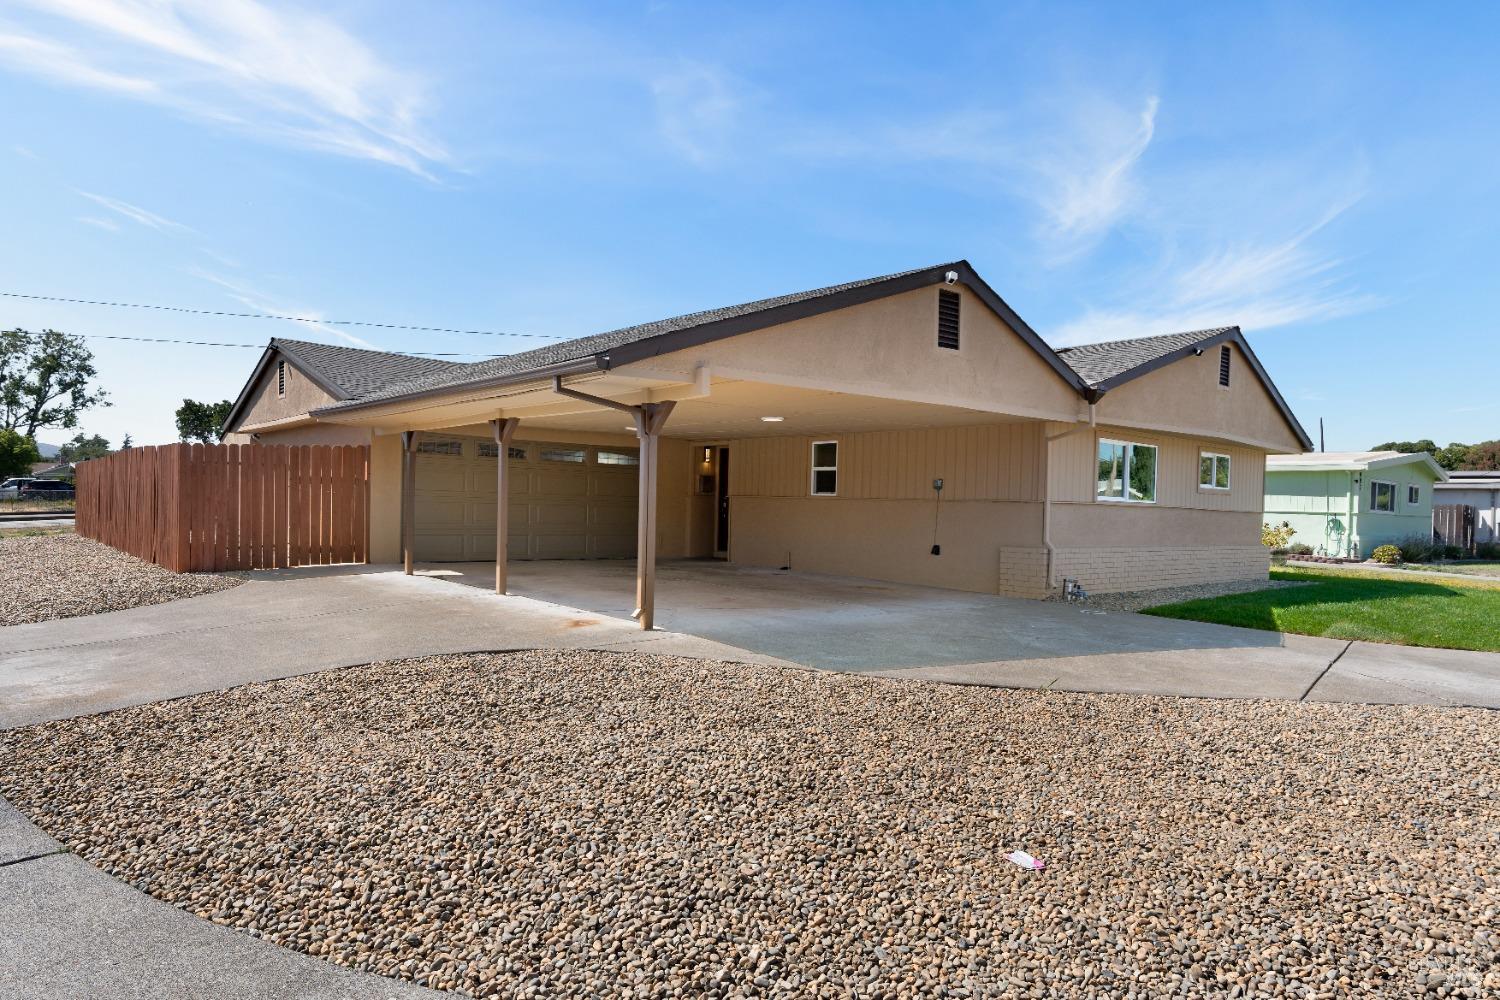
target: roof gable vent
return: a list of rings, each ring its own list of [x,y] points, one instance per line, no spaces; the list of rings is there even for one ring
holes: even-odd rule
[[[958,350],[960,345],[960,312],[961,296],[955,292],[939,289],[937,332],[937,343],[940,348]]]
[[[1221,345],[1219,363],[1218,384],[1223,387],[1228,387],[1230,383],[1231,363],[1231,349],[1229,345]]]

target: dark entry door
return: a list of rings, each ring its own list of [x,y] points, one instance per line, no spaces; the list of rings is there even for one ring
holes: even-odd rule
[[[730,450],[726,447],[719,447],[718,455],[716,494],[717,498],[716,555],[727,556],[729,545],[729,496]]]

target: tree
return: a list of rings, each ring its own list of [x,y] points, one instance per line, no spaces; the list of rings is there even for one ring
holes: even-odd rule
[[[1373,447],[1371,451],[1394,451],[1406,454],[1425,452],[1433,455],[1439,450],[1435,442],[1430,439],[1423,439],[1416,441],[1387,442]]]
[[[177,409],[175,416],[180,439],[184,441],[198,441],[205,444],[216,443],[223,438],[222,426],[227,419],[233,404],[229,399],[216,403],[204,403],[184,398],[182,406]]]
[[[0,426],[32,439],[39,427],[52,427],[70,429],[77,426],[79,414],[90,407],[110,405],[103,390],[90,388],[97,375],[92,355],[81,338],[50,329],[37,333],[15,329],[0,332]]]
[[[80,432],[73,439],[59,447],[57,459],[59,463],[75,463],[106,456],[111,453],[109,442],[100,435],[86,436]]]
[[[1467,458],[1462,468],[1466,470],[1481,471],[1500,471],[1500,440],[1489,440],[1468,447]]]
[[[31,464],[42,462],[42,457],[33,440],[9,428],[0,428],[0,479],[29,474]]]
[[[1448,446],[1437,451],[1434,456],[1439,465],[1445,469],[1451,471],[1466,468],[1472,451],[1475,446],[1471,446],[1456,442],[1452,442]]]
[[[126,433],[121,443],[119,450],[122,451],[128,450],[133,447],[133,437],[128,433]]]

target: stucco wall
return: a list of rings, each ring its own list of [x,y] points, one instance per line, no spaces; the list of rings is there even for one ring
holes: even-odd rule
[[[286,367],[286,392],[283,397],[277,394],[277,365],[274,359],[252,392],[251,399],[238,421],[238,427],[250,427],[305,414],[314,409],[334,402],[333,397],[314,383],[289,360]],[[300,443],[335,443],[331,439]]]
[[[1201,356],[1188,356],[1109,391],[1097,405],[1097,419],[1103,423],[1242,442],[1276,453],[1298,453],[1304,448],[1239,349],[1231,344],[1231,384],[1227,389],[1218,385],[1219,346],[1207,348]]]
[[[755,379],[780,384],[1069,420],[1080,409],[1080,396],[1066,381],[965,287],[955,286],[962,297],[959,350],[939,348],[936,343],[938,288],[926,288],[641,361],[639,367],[680,374],[687,381],[697,364],[709,364],[717,376]]]

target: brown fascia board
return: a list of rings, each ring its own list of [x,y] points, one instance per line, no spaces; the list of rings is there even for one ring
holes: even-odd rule
[[[283,355],[295,365],[297,369],[322,389],[337,400],[343,400],[349,398],[346,392],[323,377],[303,358],[279,339],[273,338],[268,344],[255,368],[236,399],[230,412],[221,426],[221,433],[232,433],[236,422],[249,399],[251,393],[278,353]]]
[[[1091,403],[1096,403],[1110,390],[1191,355],[1200,354],[1206,349],[1228,342],[1235,344],[1246,358],[1262,384],[1271,395],[1281,414],[1306,450],[1312,450],[1312,440],[1260,362],[1238,326],[1234,326],[1216,335],[1159,357],[1107,379],[1085,390],[1085,398]]]
[[[500,387],[566,375],[613,368],[727,338],[866,303],[921,288],[945,283],[948,270],[956,272],[960,280],[1080,395],[1088,390],[1087,384],[978,275],[966,259],[811,299],[803,300],[716,321],[611,348],[576,359],[483,380],[443,386],[312,412],[329,416],[439,395]]]

